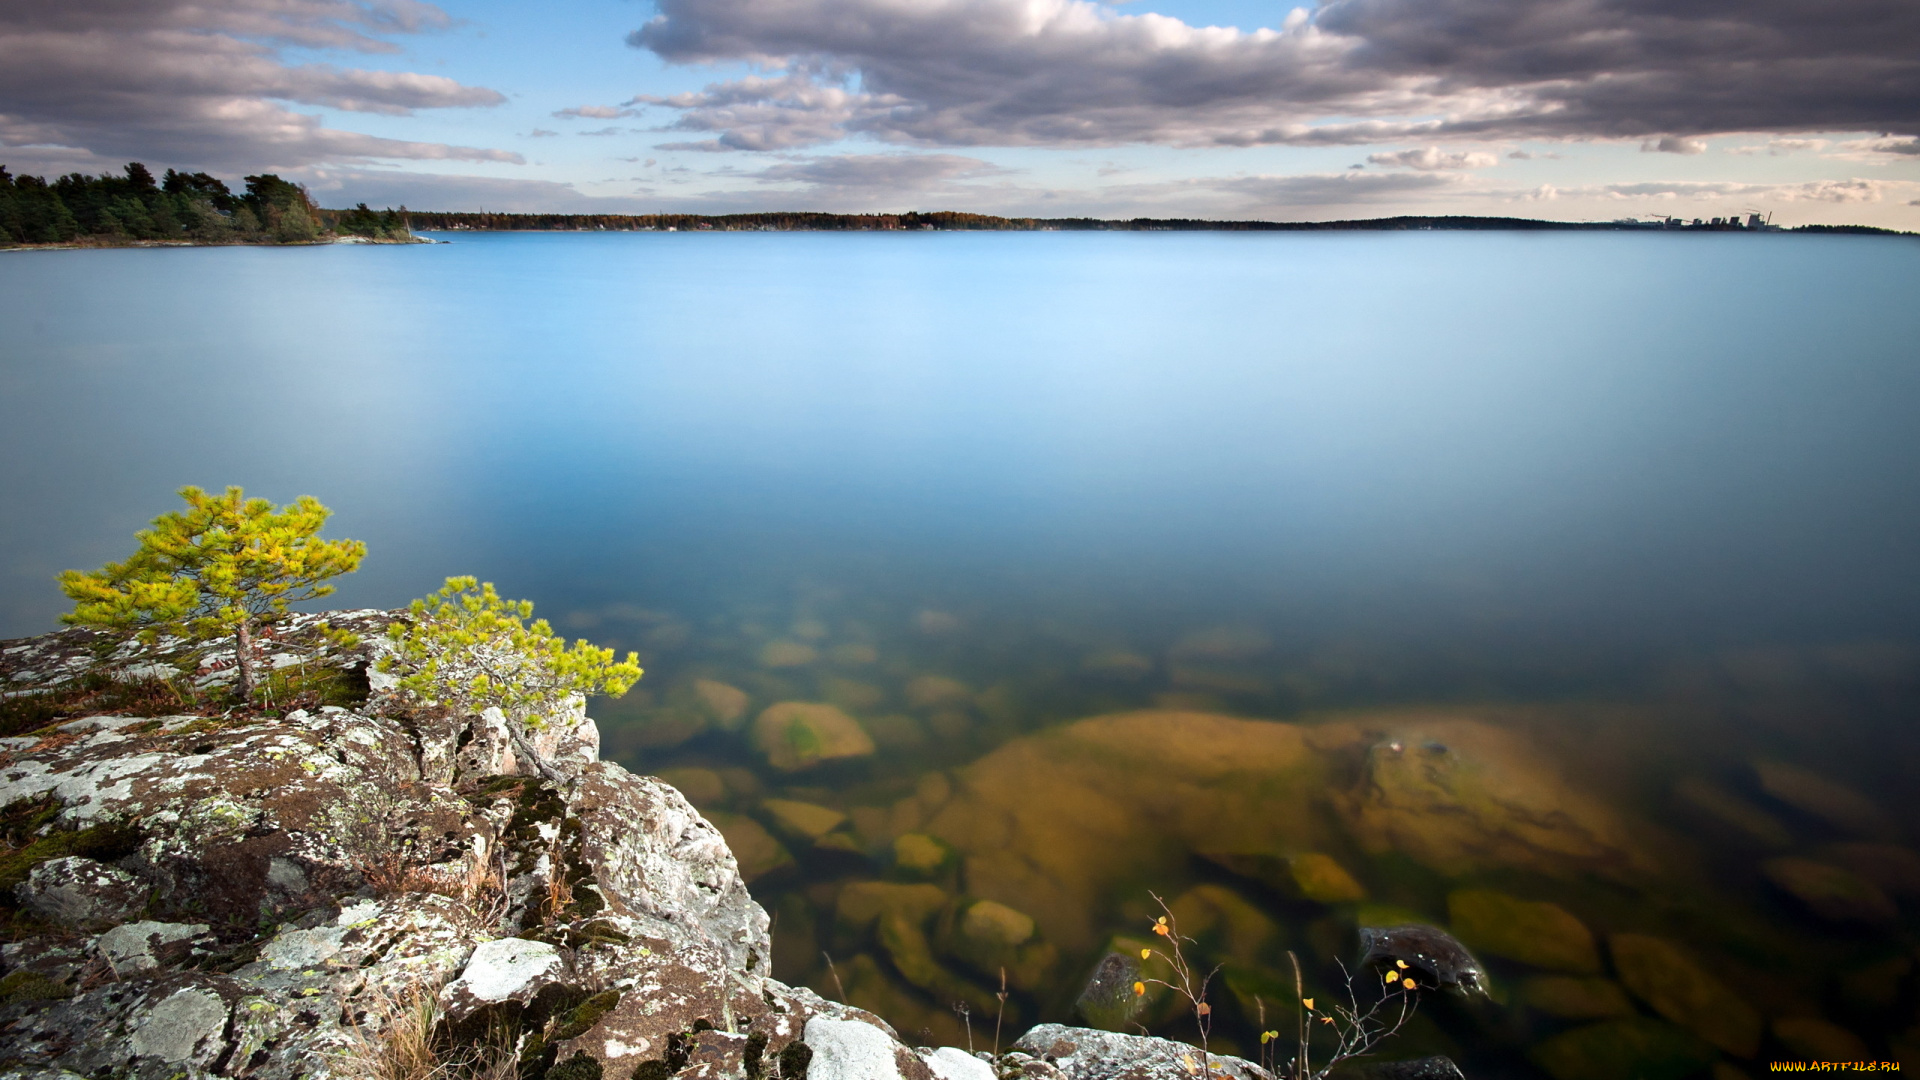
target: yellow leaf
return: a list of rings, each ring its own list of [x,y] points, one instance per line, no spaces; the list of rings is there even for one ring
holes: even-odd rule
[[[1304,1005],[1308,1010],[1312,1010],[1314,1007],[1314,998],[1303,998],[1302,1000]]]
[[[1133,990],[1136,996],[1144,995],[1146,988],[1144,982],[1136,981],[1133,985]]]
[[[1140,953],[1141,959],[1145,960],[1150,958],[1152,954],[1152,950],[1148,948],[1143,948]]]
[[[1408,968],[1408,964],[1403,960],[1396,960],[1395,963],[1397,968],[1404,970]]]
[[[1411,990],[1416,988],[1415,980],[1408,978],[1403,981],[1403,987],[1408,990]]]

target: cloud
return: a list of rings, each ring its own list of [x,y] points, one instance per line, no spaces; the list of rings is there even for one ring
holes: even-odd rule
[[[1651,6],[1640,0],[1328,0],[1313,10],[1294,9],[1277,28],[1196,27],[1159,13],[1125,14],[1086,0],[966,0],[905,4],[892,0],[657,0],[658,15],[628,36],[629,43],[675,63],[745,61],[773,71],[649,102],[681,111],[678,129],[708,133],[715,149],[777,150],[865,135],[896,143],[946,146],[1156,143],[1181,146],[1316,145],[1450,137],[1634,138],[1679,153],[1706,134],[1747,131],[1870,130],[1920,133],[1920,6],[1875,0],[1835,0],[1812,9],[1798,0],[1752,0],[1737,7],[1701,0]]]
[[[437,75],[287,62],[280,54],[285,47],[391,53],[399,49],[389,38],[445,28],[452,22],[439,8],[412,0],[204,0],[64,0],[56,4],[24,3],[0,5],[0,144],[59,144],[122,161],[128,158],[229,172],[384,158],[518,162],[520,156],[500,150],[380,138],[332,128],[282,103],[386,115],[407,115],[418,109],[487,107],[506,100],[496,91]]]
[[[806,158],[771,166],[752,174],[760,183],[800,183],[817,190],[831,190],[837,193],[905,194],[926,191],[951,181],[1001,175],[1005,170],[976,158],[945,154],[880,154],[876,155],[846,155]]]
[[[529,132],[528,137],[538,138],[547,137],[557,137],[559,133],[551,130],[535,128]]]
[[[1366,159],[1371,164],[1407,168],[1424,171],[1460,170],[1495,167],[1499,161],[1493,154],[1482,152],[1443,152],[1437,147],[1430,147],[1372,154]]]
[[[322,206],[345,207],[363,201],[374,207],[407,206],[414,210],[606,213],[646,213],[659,209],[655,203],[627,197],[586,195],[571,184],[548,181],[481,177],[382,170],[317,168],[293,171],[287,175],[305,183]]]
[[[1878,203],[1890,192],[1911,187],[1909,183],[1853,178],[1845,180],[1821,180],[1797,183],[1761,184],[1726,181],[1652,181],[1609,184],[1560,189],[1559,194],[1565,197],[1594,197],[1616,199],[1647,199],[1670,202],[1681,200],[1739,200],[1747,202],[1766,202]]]
[[[1840,147],[1841,151],[1857,154],[1912,156],[1920,155],[1920,138],[1900,138],[1887,136],[1876,139],[1855,140],[1842,143]]]
[[[588,131],[582,131],[574,133],[581,136],[602,137],[618,135],[622,133],[623,129],[613,126],[609,126],[604,128]]]
[[[568,108],[556,111],[552,115],[557,118],[572,119],[576,118],[609,119],[627,118],[638,115],[638,110],[614,106],[596,106],[589,105]]]
[[[1702,140],[1670,136],[1664,136],[1657,139],[1649,139],[1643,142],[1640,147],[1641,152],[1646,153],[1656,152],[1683,155],[1696,155],[1704,153],[1708,147]]]

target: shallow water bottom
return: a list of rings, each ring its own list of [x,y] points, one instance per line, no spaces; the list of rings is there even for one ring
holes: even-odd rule
[[[1292,1056],[1301,996],[1365,1010],[1386,995],[1361,959],[1360,929],[1415,924],[1444,928],[1472,951],[1486,974],[1484,997],[1420,983],[1412,1016],[1377,1052],[1385,1059],[1447,1054],[1476,1076],[1720,1076],[1764,1072],[1770,1060],[1904,1060],[1920,1054],[1915,968],[1920,866],[1901,777],[1914,763],[1903,731],[1915,699],[1916,650],[1888,641],[1646,656],[1574,664],[1515,648],[1504,694],[1495,660],[1448,680],[1445,660],[1354,638],[1331,643],[1254,619],[1182,628],[1058,611],[952,610],[803,590],[799,601],[712,612],[704,620],[619,604],[581,621],[650,653],[644,691],[597,706],[608,756],[669,779],[722,828],[774,924],[775,974],[882,1014],[911,1039],[983,1049],[1041,1021],[1088,1023],[1200,1041],[1192,1008],[1155,980],[1176,981],[1154,921],[1165,913],[1207,988],[1210,1049],[1273,1061]]]

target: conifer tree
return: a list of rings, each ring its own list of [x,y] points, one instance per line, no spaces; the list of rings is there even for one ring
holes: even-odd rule
[[[216,496],[190,485],[178,491],[188,508],[156,517],[150,529],[136,533],[140,548],[123,563],[110,563],[99,572],[67,571],[58,577],[63,590],[77,605],[62,622],[108,630],[175,631],[196,640],[233,637],[241,701],[251,703],[254,686],[252,629],[263,620],[283,615],[291,603],[329,595],[334,589],[326,580],[356,570],[366,551],[364,542],[323,539],[316,535],[332,511],[308,495],[281,509],[262,498],[247,499],[237,485]]]

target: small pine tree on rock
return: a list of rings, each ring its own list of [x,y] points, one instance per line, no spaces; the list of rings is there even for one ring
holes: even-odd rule
[[[211,640],[232,635],[238,672],[237,695],[250,704],[254,689],[252,630],[261,622],[285,614],[292,603],[327,596],[335,590],[325,581],[356,569],[367,551],[364,542],[322,539],[316,535],[332,512],[309,495],[278,509],[268,499],[246,499],[240,487],[230,487],[220,496],[189,485],[179,491],[188,508],[155,518],[150,529],[135,534],[141,546],[129,559],[94,572],[70,570],[58,576],[62,589],[77,605],[61,621],[99,629],[151,633],[169,629],[186,637]]]

